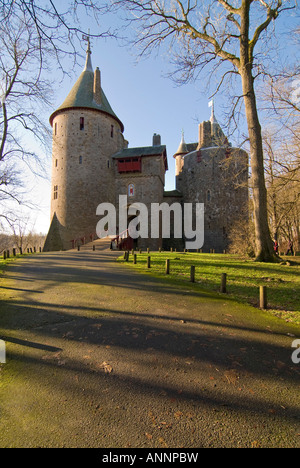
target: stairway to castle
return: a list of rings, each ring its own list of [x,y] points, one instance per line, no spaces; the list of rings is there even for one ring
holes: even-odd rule
[[[98,251],[110,250],[111,240],[109,237],[105,237],[107,238],[97,239],[92,242],[87,243],[83,245],[80,245],[80,251],[93,251],[94,248],[97,252]],[[75,249],[71,249],[76,251],[78,250],[77,246]]]

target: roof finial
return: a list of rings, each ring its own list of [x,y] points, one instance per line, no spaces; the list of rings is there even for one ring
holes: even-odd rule
[[[83,35],[82,38],[86,43],[87,41],[87,50],[86,54],[87,54],[86,62],[85,66],[84,71],[92,71],[93,73],[93,70],[91,58],[92,50],[91,52],[90,34],[90,28],[88,31],[88,35]]]
[[[216,124],[217,122],[214,111],[214,99],[213,99],[209,102],[208,106],[212,108],[211,114],[210,121],[212,124]]]

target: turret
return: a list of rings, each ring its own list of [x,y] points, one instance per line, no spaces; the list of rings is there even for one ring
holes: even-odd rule
[[[182,169],[183,165],[183,156],[187,154],[189,152],[185,141],[184,138],[184,134],[182,131],[182,138],[179,146],[176,152],[173,157],[174,157],[176,162],[175,165],[175,174],[177,177],[180,173]]]

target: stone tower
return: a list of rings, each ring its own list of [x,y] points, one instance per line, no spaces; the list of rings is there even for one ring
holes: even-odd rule
[[[176,163],[176,189],[182,196],[182,203],[204,203],[205,209],[205,239],[203,250],[207,252],[213,249],[218,253],[228,248],[229,234],[235,222],[243,220],[248,223],[248,154],[240,148],[235,148],[229,143],[216,119],[213,108],[210,120],[199,124],[199,138],[198,143],[187,144],[182,140],[177,151],[174,155]]]
[[[115,203],[115,183],[113,162],[111,156],[126,147],[127,143],[123,136],[124,127],[122,123],[113,111],[101,87],[101,76],[98,68],[94,71],[92,66],[90,44],[88,43],[86,63],[83,71],[64,102],[50,117],[50,122],[53,130],[51,214],[51,224],[43,251],[67,250],[82,242],[88,242],[95,234],[97,222],[96,211],[97,206],[103,202]]]

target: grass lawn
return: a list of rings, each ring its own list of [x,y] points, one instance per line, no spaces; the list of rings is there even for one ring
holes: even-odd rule
[[[300,257],[284,257],[284,261],[289,261],[291,265],[257,263],[251,260],[232,255],[172,252],[150,252],[151,268],[147,269],[147,253],[137,253],[137,264],[133,265],[133,257],[130,252],[129,262],[125,262],[123,255],[117,260],[144,273],[164,278],[169,281],[190,282],[190,274],[191,266],[195,266],[195,283],[192,287],[218,292],[220,289],[222,272],[227,274],[227,294],[234,299],[259,307],[259,286],[267,286],[268,308],[269,312],[289,322],[300,324]],[[170,259],[170,274],[166,275],[165,271],[166,259]]]

